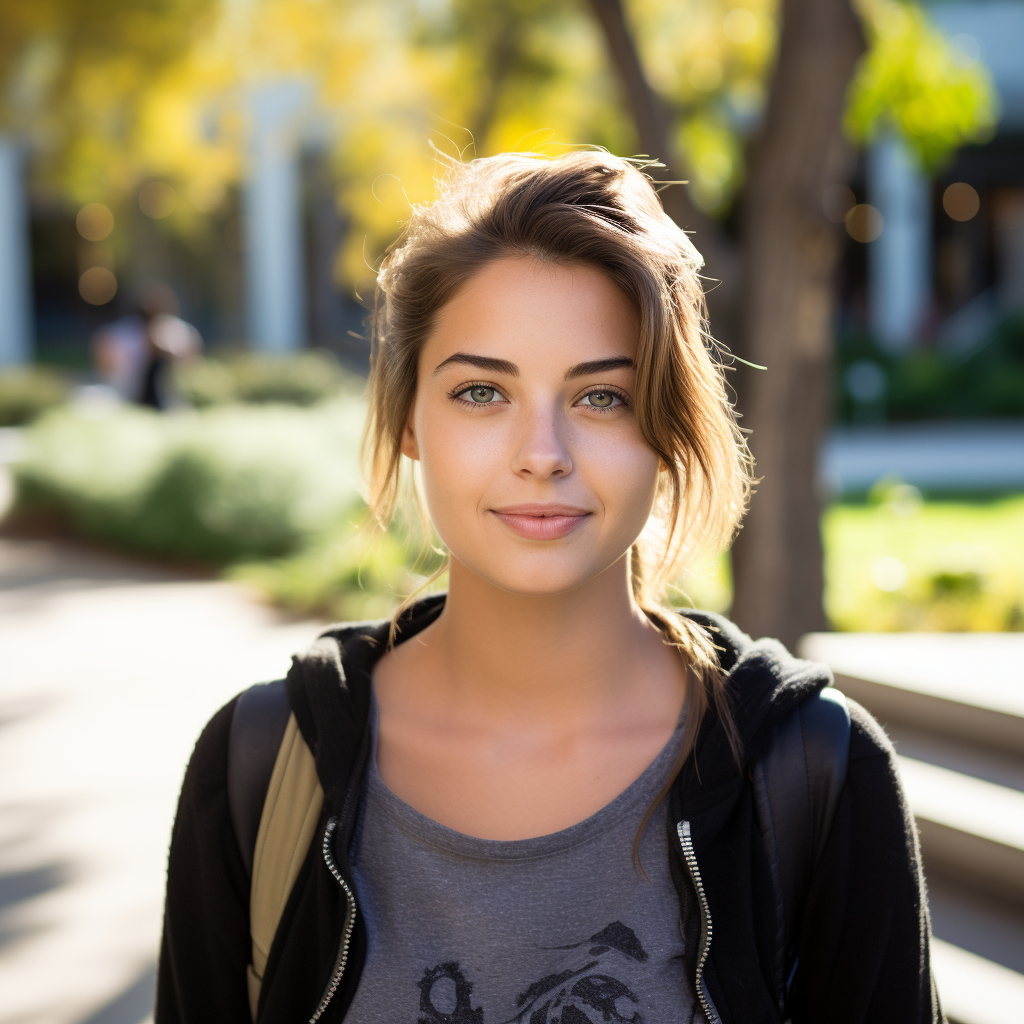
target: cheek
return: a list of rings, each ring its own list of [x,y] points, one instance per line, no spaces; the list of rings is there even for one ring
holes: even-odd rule
[[[459,417],[445,415],[446,409],[424,408],[422,415],[416,417],[416,428],[423,485],[431,515],[438,521],[458,514],[472,513],[483,496],[488,484],[507,461],[506,444],[495,421],[467,424]],[[443,523],[434,522],[440,528]]]
[[[607,514],[618,522],[644,525],[654,502],[659,482],[660,459],[644,440],[637,429],[624,426],[621,432],[598,433],[581,439],[576,460],[576,466],[602,504]]]

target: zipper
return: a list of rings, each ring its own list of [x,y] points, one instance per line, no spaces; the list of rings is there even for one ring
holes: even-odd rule
[[[338,817],[333,817],[328,821],[323,837],[322,850],[325,863],[334,878],[345,894],[347,905],[346,918],[333,971],[315,1012],[309,1020],[309,1024],[317,1024],[339,987],[347,964],[352,936],[355,924],[357,910],[355,898],[351,888],[338,868],[331,847],[331,841],[338,824]]]
[[[712,921],[706,895],[701,878],[700,871],[693,847],[689,821],[683,818],[676,826],[680,847],[698,898],[701,915],[701,939],[695,977],[697,996],[705,1016],[709,1024],[720,1024],[720,1019],[704,980],[703,974],[712,938]]]

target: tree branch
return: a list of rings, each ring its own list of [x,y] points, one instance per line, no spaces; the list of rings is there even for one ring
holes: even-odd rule
[[[666,164],[665,169],[651,168],[648,172],[657,180],[672,181],[685,176],[683,162],[671,141],[671,111],[649,83],[633,36],[627,22],[621,0],[589,0],[593,12],[603,31],[610,56],[621,83],[642,151]],[[708,272],[722,282],[725,289],[731,291],[737,259],[734,248],[712,219],[697,208],[683,185],[665,186],[660,193],[665,210],[679,226],[692,233],[694,243],[705,259]]]

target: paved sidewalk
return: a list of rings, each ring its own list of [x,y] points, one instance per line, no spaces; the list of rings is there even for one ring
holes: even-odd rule
[[[318,632],[318,622],[287,622],[231,584],[182,576],[68,545],[0,539],[0,1023],[5,1024],[139,1024],[150,1017],[167,842],[184,765],[201,726],[220,705],[249,683],[282,676],[294,651],[304,648]]]
[[[834,429],[821,451],[820,474],[830,492],[836,495],[867,492],[880,478],[890,476],[928,491],[979,492],[1024,490],[1024,420],[909,423]]]

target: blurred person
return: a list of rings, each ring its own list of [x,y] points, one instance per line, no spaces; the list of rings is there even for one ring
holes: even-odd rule
[[[202,340],[197,330],[178,316],[179,302],[173,290],[163,282],[151,282],[143,287],[129,312],[117,320],[98,329],[91,342],[94,363],[103,381],[117,393],[122,400],[165,410],[175,404],[172,371],[175,363],[199,354],[202,349]]]
[[[889,741],[866,711],[830,692],[828,668],[793,658],[776,640],[752,640],[722,616],[671,607],[666,589],[695,551],[728,544],[745,509],[752,467],[727,396],[720,357],[704,332],[701,256],[664,212],[650,180],[632,163],[597,151],[546,160],[511,154],[455,165],[438,200],[416,209],[378,274],[366,463],[370,508],[382,527],[390,523],[412,462],[429,519],[447,549],[448,592],[406,601],[391,620],[332,627],[281,681],[247,689],[210,720],[188,765],[171,842],[156,1024],[217,1021],[461,1024],[719,1024],[938,1022],[941,1018],[930,969],[930,926],[915,832]]]
[[[176,365],[200,354],[202,347],[202,340],[197,330],[178,316],[167,313],[161,313],[150,317],[147,326],[147,360],[140,403],[158,409],[168,409],[178,404],[174,383],[173,370]]]
[[[137,401],[142,393],[148,358],[146,321],[139,313],[133,311],[97,329],[90,341],[91,352],[94,365],[103,383],[113,390],[122,401],[129,402]]]

